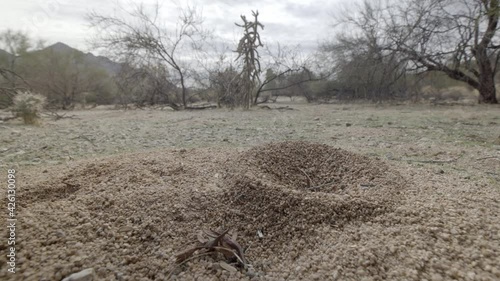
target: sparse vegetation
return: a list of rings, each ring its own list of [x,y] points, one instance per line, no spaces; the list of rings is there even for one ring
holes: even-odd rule
[[[357,14],[343,13],[338,22],[353,32],[338,32],[333,39],[321,44],[318,52],[304,56],[299,46],[283,46],[278,42],[273,45],[269,38],[260,39],[260,30],[264,25],[258,19],[258,13],[254,11],[252,21],[242,17],[243,36],[237,45],[225,46],[221,51],[215,46],[218,38],[204,28],[200,8],[188,7],[180,9],[176,27],[166,25],[160,16],[160,5],[138,5],[130,9],[122,7],[121,12],[111,15],[92,12],[87,18],[97,32],[93,47],[109,50],[106,54],[118,62],[87,54],[58,43],[45,48],[43,43],[36,43],[26,34],[9,30],[0,35],[0,58],[0,107],[5,108],[11,105],[14,94],[19,90],[33,90],[47,97],[47,104],[55,109],[70,109],[101,104],[115,104],[122,108],[140,108],[157,105],[168,106],[175,110],[241,106],[247,108],[263,103],[275,102],[278,96],[301,97],[312,103],[359,100],[374,102],[443,100],[459,103],[474,96],[484,103],[496,103],[495,79],[500,59],[499,47],[495,45],[498,16],[497,1],[458,2],[459,10],[450,9],[452,1],[426,0],[419,4],[412,0],[405,0],[394,5],[366,2],[356,8]],[[473,29],[475,17],[479,22],[477,28]],[[463,89],[458,95],[455,91],[459,86]],[[428,96],[435,91],[436,97]]]
[[[42,95],[30,92],[20,92],[14,97],[13,102],[12,111],[14,115],[23,119],[24,124],[28,124],[32,125],[37,123],[40,118],[40,114],[42,111],[46,103],[46,98]]]
[[[159,16],[160,6],[157,2],[152,10],[148,10],[145,5],[139,5],[130,11],[126,11],[121,15],[105,15],[94,12],[88,15],[88,20],[95,29],[100,31],[94,41],[94,47],[110,50],[113,56],[129,63],[139,73],[145,73],[140,70],[146,68],[150,71],[153,67],[161,71],[163,83],[171,83],[180,89],[179,102],[177,100],[175,91],[166,91],[160,87],[153,90],[161,95],[168,95],[167,102],[173,109],[188,108],[189,92],[188,80],[193,70],[189,61],[184,58],[181,52],[197,52],[202,46],[208,34],[202,27],[203,19],[200,13],[196,8],[188,7],[182,10],[178,19],[175,31],[171,31]]]
[[[448,1],[438,0],[418,0],[390,1],[365,1],[355,9],[344,11],[338,22],[353,32],[339,31],[333,43],[326,45],[332,48],[347,47],[347,61],[341,60],[341,65],[360,73],[363,77],[356,77],[362,89],[357,89],[357,83],[351,88],[354,92],[363,94],[374,90],[380,95],[391,94],[390,88],[405,80],[405,75],[430,72],[440,72],[479,91],[479,103],[497,104],[495,77],[500,59],[500,49],[497,43],[498,36],[497,32],[500,13],[499,0]],[[368,83],[368,89],[363,89],[362,83]],[[377,85],[382,86],[379,90]]]

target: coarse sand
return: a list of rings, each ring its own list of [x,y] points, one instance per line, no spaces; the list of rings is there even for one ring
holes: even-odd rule
[[[35,167],[29,171],[30,182],[21,182],[29,176],[19,171],[18,217],[17,256],[18,273],[9,275],[6,271],[6,255],[0,256],[0,280],[58,280],[89,267],[94,269],[99,280],[200,280],[500,280],[500,188],[493,182],[469,182],[406,165],[395,166],[373,157],[363,156],[327,145],[297,141],[256,146],[249,149],[217,148],[175,149],[83,160],[47,169]],[[175,265],[175,255],[191,246],[199,231],[229,229],[243,248],[251,266],[234,271],[221,268],[222,256],[212,255],[195,258],[179,266]],[[0,251],[6,253],[7,243],[0,243]]]

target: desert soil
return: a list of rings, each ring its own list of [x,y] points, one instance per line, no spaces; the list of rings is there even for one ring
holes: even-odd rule
[[[288,280],[500,280],[500,108],[483,106],[451,107],[339,105],[309,105],[289,103],[290,110],[253,109],[249,111],[216,110],[181,112],[155,109],[126,111],[99,109],[72,112],[76,118],[54,121],[46,117],[39,126],[25,126],[15,121],[0,124],[0,174],[6,183],[7,169],[16,168],[17,186],[16,274],[7,273],[6,255],[0,256],[0,280],[58,280],[87,268],[95,269],[96,280]],[[192,245],[200,231],[229,229],[244,250],[248,268],[221,266],[222,255],[209,255],[195,258],[179,266],[175,265],[175,255]],[[7,244],[5,239],[0,245],[1,253],[7,253]],[[7,206],[6,196],[2,196],[2,206]],[[10,235],[3,226],[4,237]],[[8,217],[3,207],[2,218]]]

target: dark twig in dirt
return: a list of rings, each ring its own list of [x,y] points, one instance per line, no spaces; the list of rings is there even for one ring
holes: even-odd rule
[[[18,116],[8,116],[6,117],[0,117],[0,121],[3,121],[4,122],[18,118]]]
[[[62,181],[62,183],[64,183],[67,187],[72,188],[79,188],[80,186],[79,184],[75,184],[66,182],[67,181]]]
[[[51,117],[56,121],[62,119],[80,119],[75,115],[71,115],[67,116],[66,113],[62,114],[59,114],[55,111],[48,109],[46,110],[49,112],[48,114],[46,113],[47,116]]]
[[[243,265],[247,264],[244,256],[244,252],[242,248],[236,241],[237,236],[236,233],[231,238],[225,235],[222,236],[222,244],[224,247],[233,249],[236,253],[238,255],[235,255],[238,259]],[[217,234],[219,233],[215,232],[213,233]]]
[[[211,109],[215,109],[218,107],[215,105],[205,105],[201,106],[197,106],[187,107],[184,109],[189,110],[198,110]]]
[[[318,189],[329,185],[335,183],[335,180],[328,182],[320,185],[314,186],[309,187],[309,189]]]
[[[487,174],[492,175],[496,177],[500,177],[500,174],[491,172],[484,172]]]
[[[279,107],[273,108],[271,109],[282,110],[294,110],[296,109],[287,106],[285,107]]]
[[[88,137],[83,135],[79,135],[79,136],[72,138],[72,140],[75,140],[80,138],[81,139],[85,140],[89,142],[95,147],[97,147],[97,146],[94,142],[94,141],[89,138]]]
[[[190,258],[187,258],[181,262],[180,263],[176,263],[173,268],[169,273],[167,277],[166,276],[166,280],[169,280],[172,276],[176,269],[190,261],[198,258],[212,254],[214,254],[211,252],[205,252],[203,253],[189,257]]]
[[[496,156],[489,156],[487,157],[477,158],[476,161],[480,161],[490,159],[499,159],[500,157]]]
[[[402,159],[402,161],[405,161],[409,163],[415,162],[413,163],[422,163],[439,164],[443,164],[455,162],[461,157],[457,157],[457,158],[445,160],[422,160],[406,159]]]
[[[312,182],[312,181],[308,174],[303,170],[299,168],[299,169],[307,178],[307,188],[311,188]]]
[[[190,118],[178,119],[180,120],[169,121],[169,124],[176,123],[177,123],[190,120],[194,119],[194,117],[188,117]]]
[[[278,111],[285,110],[297,110],[295,109],[287,106],[283,107],[272,107],[265,105],[261,106],[259,106],[260,109],[273,110],[280,110]]]
[[[198,233],[197,237],[198,243],[194,246],[176,255],[176,266],[170,271],[168,280],[176,268],[185,263],[196,258],[210,254],[219,253],[223,254],[227,261],[234,260],[245,268],[247,267],[247,262],[245,258],[243,249],[236,241],[236,234],[233,234],[233,238],[227,236],[229,229],[221,232],[213,231],[205,231]]]

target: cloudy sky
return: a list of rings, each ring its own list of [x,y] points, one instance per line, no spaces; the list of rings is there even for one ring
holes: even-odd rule
[[[190,2],[175,0],[160,0],[162,17],[173,21],[177,18],[178,8],[188,4],[202,9],[202,13],[205,20],[205,27],[213,30],[217,36],[229,42],[236,42],[241,32],[233,23],[240,21],[240,15],[244,14],[251,17],[251,10],[258,9],[260,14],[259,20],[265,25],[265,30],[261,33],[262,41],[267,42],[279,42],[286,45],[294,45],[300,43],[303,49],[307,51],[313,50],[317,43],[328,38],[332,30],[331,25],[333,21],[332,15],[348,5],[349,0],[255,0],[251,1],[219,0],[210,1],[195,0]],[[84,17],[92,10],[102,14],[111,14],[119,4],[125,8],[133,6],[131,0],[113,0],[109,1],[97,0],[0,0],[1,5],[0,16],[0,31],[8,28],[25,31],[35,38],[45,39],[47,46],[59,41],[85,51],[90,51],[87,41],[92,33]],[[138,0],[132,2],[150,4],[156,3],[156,0]]]

